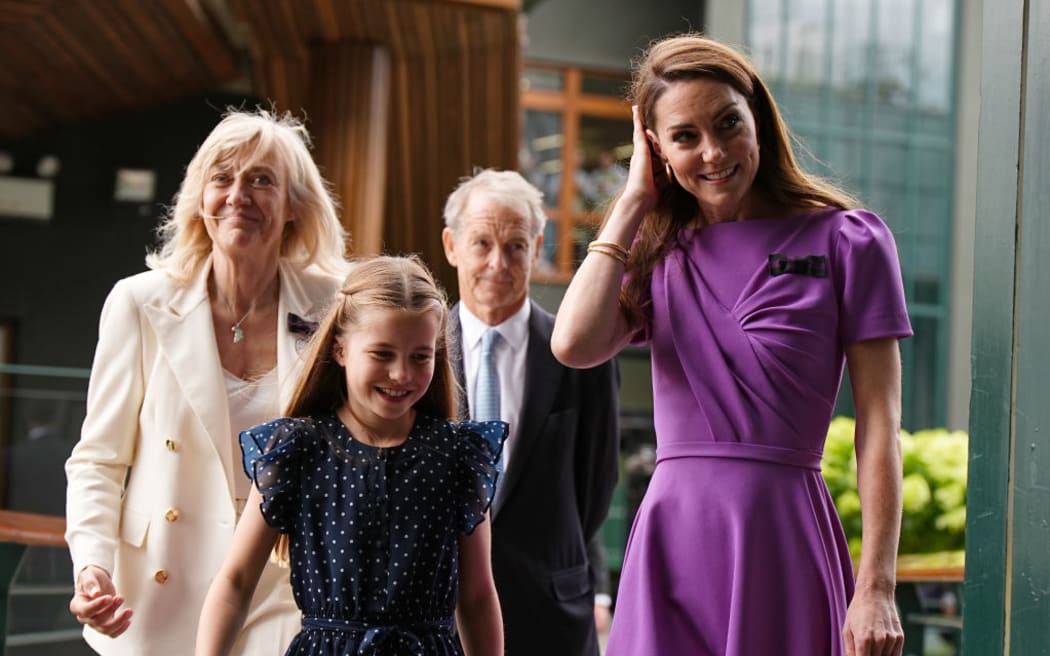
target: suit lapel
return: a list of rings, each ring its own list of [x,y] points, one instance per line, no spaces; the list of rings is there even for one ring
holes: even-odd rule
[[[457,417],[460,421],[468,420],[471,415],[466,391],[465,374],[463,366],[464,361],[462,340],[462,328],[459,316],[459,303],[457,302],[450,310],[448,324],[448,334],[450,362],[457,384],[457,394],[458,398]]]
[[[520,429],[511,444],[509,452],[509,466],[504,473],[505,479],[492,506],[492,513],[495,518],[527,468],[529,459],[542,435],[541,431],[553,405],[563,370],[550,351],[550,338],[552,327],[550,316],[539,306],[530,300],[532,304],[529,320],[529,339],[527,347],[525,381]]]
[[[207,292],[207,281],[211,266],[210,258],[201,268],[201,272],[188,286],[177,288],[167,303],[161,300],[145,304],[144,311],[156,334],[159,348],[164,355],[183,393],[183,397],[201,423],[203,431],[209,435],[223,465],[232,501],[232,445],[230,423],[227,403],[215,401],[226,398],[223,374],[214,334],[214,327]]]

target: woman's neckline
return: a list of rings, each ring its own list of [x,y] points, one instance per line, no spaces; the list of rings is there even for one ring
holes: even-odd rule
[[[797,220],[802,219],[809,219],[821,214],[832,212],[845,211],[840,208],[829,206],[803,209],[783,215],[760,216],[744,219],[711,223],[698,226],[689,226],[682,228],[682,232],[688,234],[694,234],[703,230],[718,229],[722,226],[760,225],[772,222]]]

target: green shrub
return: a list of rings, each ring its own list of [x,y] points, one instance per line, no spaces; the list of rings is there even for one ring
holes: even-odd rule
[[[900,553],[927,553],[963,549],[966,518],[965,512],[968,435],[964,432],[933,429],[913,433],[901,432],[901,443],[903,466],[903,514]],[[836,417],[830,425],[822,463],[822,472],[849,540],[850,550],[855,557],[859,554],[861,531],[861,506],[857,488],[856,460],[853,445],[855,422],[851,417]]]

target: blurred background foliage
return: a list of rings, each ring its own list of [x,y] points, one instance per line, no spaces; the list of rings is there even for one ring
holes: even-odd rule
[[[916,554],[962,550],[965,545],[967,460],[968,436],[966,432],[930,429],[911,433],[901,430],[901,441],[903,464],[903,519],[899,553]],[[850,551],[854,558],[859,557],[861,540],[861,506],[857,488],[857,471],[854,444],[855,419],[837,416],[831,423],[822,461],[822,472],[847,535]]]

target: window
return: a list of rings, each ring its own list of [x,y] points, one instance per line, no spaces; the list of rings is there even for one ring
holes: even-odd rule
[[[619,190],[625,180],[632,149],[631,108],[624,98],[628,82],[625,75],[529,63],[525,69],[522,103],[524,111],[523,138],[519,156],[521,173],[543,192],[549,220],[544,235],[544,242],[536,276],[537,280],[549,282],[567,282],[585,252],[586,245],[593,237],[609,202]]]

